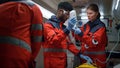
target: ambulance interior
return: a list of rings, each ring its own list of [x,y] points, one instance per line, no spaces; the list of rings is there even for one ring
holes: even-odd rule
[[[109,59],[107,63],[107,68],[120,68],[120,37],[119,39],[120,33],[120,29],[119,31],[120,25],[120,0],[33,0],[37,3],[42,7],[40,7],[43,14],[44,20],[45,21],[51,17],[51,15],[52,15],[56,14],[57,8],[58,3],[63,1],[67,1],[67,2],[71,3],[76,11],[77,15],[77,19],[82,21],[83,22],[82,25],[83,25],[87,22],[86,7],[87,6],[89,5],[87,4],[93,3],[97,4],[99,7],[101,16],[101,20],[104,22],[107,29],[108,42],[108,45],[106,47],[106,52],[108,56],[110,53]],[[74,55],[70,52],[68,50],[67,55],[68,53],[68,59],[67,57],[68,64],[67,68],[75,68],[75,65],[80,61],[75,60],[75,59]],[[36,59],[37,63],[37,64],[36,68],[44,68],[43,59],[43,48],[42,48],[39,53],[39,54]],[[75,46],[79,48],[81,46],[77,46],[77,45]],[[48,12],[46,13],[43,12]]]

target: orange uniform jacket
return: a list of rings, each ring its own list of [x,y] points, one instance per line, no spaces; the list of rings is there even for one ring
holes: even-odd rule
[[[43,46],[44,48],[44,67],[47,68],[66,68],[67,57],[66,50],[68,49],[72,51],[72,52],[76,54],[80,51],[78,50],[77,50],[73,44],[67,45],[67,38],[66,40],[67,34],[67,30],[65,33],[63,27],[62,28],[63,24],[63,23],[59,21],[55,21],[57,20],[53,18],[53,19],[49,21],[44,24],[44,35],[45,39],[44,40],[45,42]]]
[[[31,66],[33,61],[37,55],[39,51],[41,45],[42,39],[42,15],[40,9],[36,6],[34,2],[30,1],[22,1],[17,2],[11,1],[12,2],[8,2],[1,4],[0,5],[0,37],[0,68],[29,68],[33,66]]]
[[[76,35],[76,39],[80,40],[81,44],[82,42],[80,52],[85,55],[89,56],[94,62],[95,63],[102,68],[106,67],[105,66],[106,55],[105,52],[105,48],[107,44],[107,38],[105,25],[98,19],[97,20],[93,22],[89,22],[82,27],[81,28],[82,32],[83,33]],[[93,31],[95,32],[92,32]]]

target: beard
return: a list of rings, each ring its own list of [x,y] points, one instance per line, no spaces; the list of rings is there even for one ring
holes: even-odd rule
[[[67,19],[66,19],[64,15],[63,15],[59,17],[59,20],[64,23]]]

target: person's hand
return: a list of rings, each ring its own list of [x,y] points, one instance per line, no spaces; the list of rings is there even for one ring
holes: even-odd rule
[[[83,23],[81,23],[83,22],[79,20],[77,24],[78,27],[81,27]]]
[[[73,27],[73,30],[75,34],[80,34],[81,32],[80,28],[76,27]]]
[[[81,56],[79,57],[87,61],[87,63],[93,63],[92,59],[88,56],[86,56],[82,54],[78,55]]]
[[[74,17],[75,18],[70,18],[68,21],[68,28],[67,26],[68,30],[72,30],[72,29],[76,23],[77,21],[78,20]]]

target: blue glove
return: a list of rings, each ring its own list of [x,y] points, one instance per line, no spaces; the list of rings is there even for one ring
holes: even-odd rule
[[[77,25],[79,26],[77,27],[81,27],[83,23],[81,23],[83,22],[79,20]]]
[[[68,30],[72,30],[72,29],[76,23],[77,21],[78,20],[74,17],[75,18],[70,18],[68,21],[68,28],[67,26]]]
[[[75,34],[80,34],[81,32],[80,28],[76,27],[73,27],[73,30]]]
[[[86,56],[82,54],[78,55],[83,59],[87,61],[87,63],[93,63],[92,59],[88,56]]]

